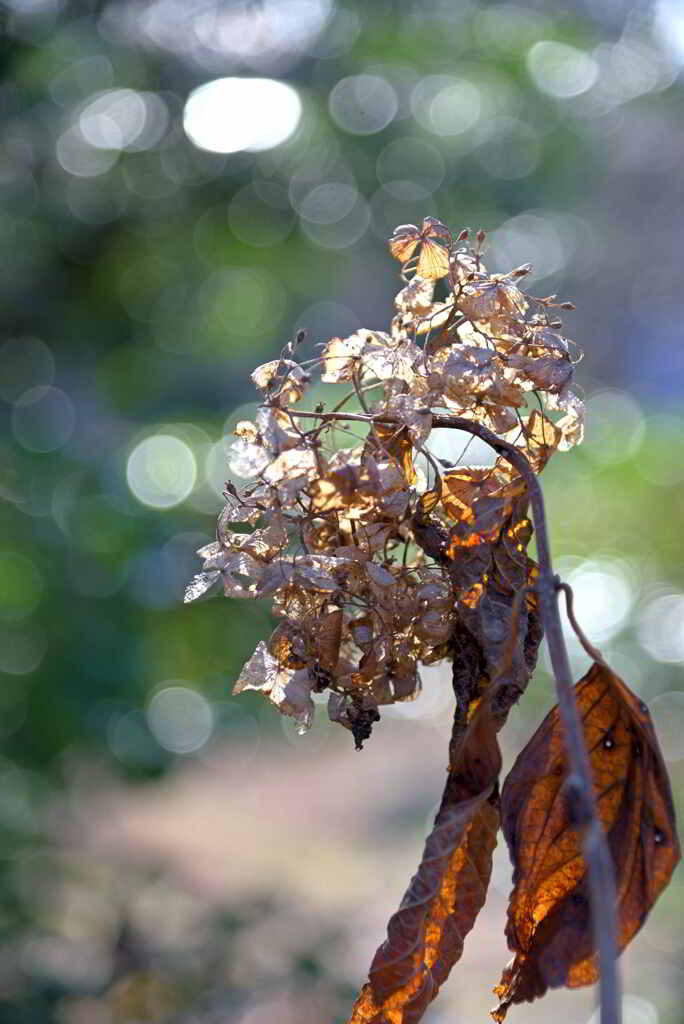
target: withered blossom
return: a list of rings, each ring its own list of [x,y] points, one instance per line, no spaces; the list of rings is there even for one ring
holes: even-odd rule
[[[548,986],[589,984],[599,974],[592,920],[603,921],[622,949],[639,928],[680,857],[669,783],[645,707],[600,659],[575,692],[583,716],[572,741],[556,707],[530,742],[501,791],[498,732],[531,679],[545,622],[551,649],[563,632],[545,610],[559,583],[542,542],[539,568],[527,553],[533,531],[528,512],[529,488],[542,535],[536,478],[553,454],[582,440],[583,404],[573,385],[573,343],[561,335],[556,311],[572,304],[528,297],[519,286],[530,265],[489,276],[482,260],[483,231],[474,246],[431,217],[420,226],[402,224],[390,238],[390,251],[402,264],[402,281],[388,332],[359,329],[352,336],[328,340],[318,359],[295,362],[304,332],[251,375],[264,397],[254,420],[238,423],[230,460],[232,471],[251,481],[240,493],[229,483],[215,541],[199,550],[205,565],[187,587],[186,601],[197,600],[222,582],[227,597],[270,598],[276,626],[245,664],[233,691],[258,690],[304,733],[312,722],[315,694],[328,693],[328,717],[350,731],[359,750],[387,705],[421,698],[420,667],[449,659],[455,702],[445,791],[421,862],[374,958],[348,1024],[417,1024],[457,961],[487,892],[497,831],[502,820],[515,868],[507,937],[515,958],[503,972],[494,1019],[502,1022],[509,1005],[541,996]],[[582,811],[608,830],[617,881],[619,925],[609,923],[611,896],[590,823],[590,843],[581,848],[566,759],[588,795],[593,783],[575,752],[575,741],[587,751],[600,800]],[[491,467],[438,459],[431,450],[432,429],[445,423],[484,437],[499,455]],[[323,384],[346,384],[347,394],[304,411],[300,404],[317,362]],[[605,936],[599,942],[601,972],[613,956]],[[593,873],[591,913],[584,852]]]
[[[528,298],[519,285],[529,266],[490,276],[481,258],[481,236],[474,248],[431,217],[419,228],[403,224],[391,238],[390,252],[403,263],[403,282],[387,332],[363,329],[324,344],[319,358],[298,363],[299,348],[290,343],[279,357],[256,368],[251,378],[264,397],[254,422],[239,422],[229,458],[231,472],[250,481],[242,492],[229,491],[214,543],[199,551],[205,565],[188,586],[185,600],[194,601],[222,583],[226,596],[248,598],[270,597],[278,624],[271,640],[261,643],[236,683],[235,692],[256,688],[304,729],[311,723],[311,692],[329,691],[329,717],[352,730],[358,744],[366,738],[383,705],[416,698],[420,691],[420,666],[453,656],[453,637],[464,628],[489,650],[483,670],[500,655],[511,629],[513,596],[535,570],[525,550],[531,535],[524,485],[505,459],[486,469],[463,464],[444,471],[429,453],[434,413],[446,411],[484,425],[524,451],[538,473],[555,450],[570,447],[582,438],[582,402],[572,388],[571,344],[555,330],[556,302]],[[321,384],[349,383],[349,397],[301,417],[301,402],[318,364]],[[345,422],[348,411],[360,412],[366,423]],[[524,670],[518,662],[511,667],[512,677]]]

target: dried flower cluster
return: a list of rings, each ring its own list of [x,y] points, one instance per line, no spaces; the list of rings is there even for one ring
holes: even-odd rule
[[[501,1023],[511,1005],[541,996],[548,988],[589,984],[602,974],[602,1024],[618,1024],[620,998],[614,959],[640,927],[680,858],[670,785],[646,706],[634,696],[582,634],[570,608],[570,620],[595,665],[573,690],[556,600],[558,590],[571,591],[553,573],[538,475],[555,450],[567,449],[582,439],[582,404],[572,385],[571,343],[561,336],[555,297],[530,298],[519,287],[530,266],[490,275],[482,261],[483,232],[470,245],[467,231],[455,238],[441,222],[426,217],[421,227],[401,225],[390,240],[390,252],[401,262],[403,283],[388,332],[365,330],[326,342],[319,357],[298,362],[304,332],[251,376],[263,396],[255,421],[238,423],[230,463],[235,474],[253,481],[240,492],[229,484],[215,542],[200,550],[205,566],[188,587],[185,600],[195,600],[220,581],[228,597],[271,598],[278,625],[245,664],[234,691],[259,690],[306,732],[313,714],[312,692],[329,691],[328,716],[351,730],[359,749],[386,705],[418,697],[420,665],[450,659],[456,700],[445,789],[422,859],[376,953],[348,1024],[417,1024],[458,959],[486,895],[498,829],[503,829],[515,871],[506,934],[514,959],[501,975],[493,1017]],[[497,737],[511,707],[524,692],[535,665],[543,627],[546,631],[560,699],[499,789],[501,758]],[[468,465],[467,447],[448,461],[437,457],[431,432],[443,425],[480,437],[499,455],[492,466]],[[318,369],[324,400],[308,411],[299,406]],[[528,502],[537,528],[539,566],[526,553],[532,533]]]
[[[496,663],[509,632],[495,604],[501,594],[510,617],[510,599],[531,572],[525,549],[531,534],[523,482],[503,458],[490,468],[439,463],[429,451],[434,412],[445,411],[484,425],[524,450],[538,472],[555,449],[567,449],[582,438],[582,405],[572,386],[571,344],[560,333],[555,298],[531,299],[518,287],[529,265],[504,275],[488,273],[481,258],[482,232],[472,247],[465,232],[455,241],[443,224],[427,217],[420,231],[411,225],[398,228],[390,243],[392,253],[403,262],[404,282],[388,332],[359,330],[348,338],[331,338],[318,359],[295,362],[302,336],[286,347],[281,357],[257,368],[251,378],[264,397],[255,422],[239,422],[230,458],[232,472],[255,481],[239,494],[229,487],[215,542],[200,551],[205,566],[188,587],[186,600],[194,600],[221,579],[227,597],[271,597],[279,623],[268,641],[261,642],[236,683],[235,692],[256,688],[306,729],[314,711],[310,692],[330,689],[329,716],[351,729],[360,745],[383,705],[414,699],[420,691],[419,667],[449,655],[459,624],[477,635],[488,629],[490,661]],[[349,393],[330,410],[322,403],[306,417],[298,409],[318,366],[322,384],[349,383]],[[434,300],[435,282],[442,277],[448,286],[444,300]],[[345,420],[351,402],[367,423]],[[249,524],[252,533],[237,532],[234,524]]]

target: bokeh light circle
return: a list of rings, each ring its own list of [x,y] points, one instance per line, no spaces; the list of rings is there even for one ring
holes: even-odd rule
[[[355,186],[339,182],[327,182],[317,185],[311,189],[298,205],[298,211],[301,218],[315,224],[331,224],[336,223],[351,212],[357,202],[359,194]]]
[[[185,754],[198,750],[210,739],[213,729],[214,721],[211,707],[207,700],[195,690],[183,685],[165,686],[150,699],[146,714],[148,726],[160,746],[172,753]]]
[[[429,111],[429,117],[434,131],[439,135],[448,136],[460,134],[475,124],[479,118],[482,104],[479,89],[469,81],[461,80],[440,90],[435,96],[430,104]]]
[[[536,282],[552,275],[564,268],[571,254],[569,244],[562,236],[558,228],[556,219],[550,211],[528,210],[509,219],[491,233],[489,238],[498,268],[505,270],[529,260],[534,264],[532,271],[526,280]],[[478,154],[480,162],[487,166],[490,174],[496,177],[501,167],[501,161],[505,160],[505,149],[497,154],[490,143],[481,148]],[[511,168],[506,173],[514,170],[516,153],[512,153]]]
[[[341,79],[332,89],[329,99],[329,107],[331,115],[339,127],[351,134],[364,135],[374,134],[385,128],[394,118],[398,111],[398,100],[395,90],[386,79],[378,75],[360,74]]]
[[[147,438],[136,445],[127,460],[126,475],[129,488],[140,503],[157,508],[170,508],[180,503],[192,492],[197,476],[197,467],[194,454],[185,442],[171,435],[158,434]]]
[[[581,564],[567,576],[567,581],[573,589],[575,607],[582,609],[582,620],[591,626],[591,638],[599,642],[607,640],[616,634],[625,624],[632,609],[635,599],[634,589],[631,581],[619,562],[591,560]],[[564,628],[569,632],[570,628],[567,624]]]
[[[433,145],[419,138],[405,137],[392,141],[383,149],[378,158],[376,168],[377,178],[391,195],[400,200],[423,200],[430,196],[443,182],[445,175],[445,162],[439,150]]]
[[[38,386],[29,389],[21,395],[13,407],[11,420],[13,433],[17,441],[29,451],[44,453],[58,450],[68,441],[74,430],[76,416],[74,405],[70,397],[61,389],[50,386]]]
[[[411,108],[414,117],[423,128],[435,134],[446,137],[459,135],[465,132],[476,124],[482,114],[482,98],[479,88],[468,80],[446,75],[429,75],[422,79],[413,90],[411,97]]]
[[[590,89],[595,83],[599,74],[599,66],[591,56],[578,48],[559,42],[543,40],[533,44],[527,56],[527,68],[532,79],[539,90],[559,99],[566,99],[580,95]]]
[[[599,465],[615,464],[629,459],[639,449],[644,437],[645,427],[644,415],[639,404],[634,397],[626,392],[615,389],[604,389],[589,396],[586,402],[586,443],[581,451]]]
[[[106,91],[92,98],[81,112],[78,121],[80,131],[84,139],[92,146],[98,149],[122,150],[135,142],[144,130],[146,119],[146,106],[143,97],[132,89],[115,89]]]
[[[78,178],[93,178],[106,173],[113,168],[117,161],[120,152],[115,149],[98,149],[90,145],[81,133],[78,127],[72,126],[60,135],[55,144],[55,155],[60,166],[68,173]]]
[[[216,79],[201,86],[191,93],[185,105],[183,123],[186,134],[197,147],[211,152],[228,154],[243,151],[257,152],[270,149],[285,141],[295,132],[301,119],[302,105],[298,93],[289,85],[273,79],[228,77]]]
[[[350,247],[360,240],[367,230],[370,223],[370,211],[368,203],[360,196],[352,209],[344,216],[330,224],[313,223],[305,220],[301,221],[302,232],[315,244],[325,249],[341,249]]]
[[[639,641],[642,647],[656,660],[663,663],[677,663],[684,662],[684,593],[661,593],[646,604],[640,614],[637,631]]]

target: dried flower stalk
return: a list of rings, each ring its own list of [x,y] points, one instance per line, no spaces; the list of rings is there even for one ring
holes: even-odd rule
[[[582,441],[583,404],[573,385],[574,345],[561,334],[558,311],[573,305],[527,295],[519,284],[531,268],[527,264],[504,274],[488,274],[482,258],[483,232],[472,246],[465,231],[455,239],[444,224],[427,217],[421,227],[401,225],[390,240],[390,251],[402,264],[403,282],[388,331],[360,329],[347,338],[331,338],[316,358],[300,359],[304,332],[251,375],[263,398],[254,422],[238,423],[229,463],[234,474],[251,481],[240,491],[228,484],[215,542],[200,550],[204,569],[190,582],[185,600],[194,600],[220,584],[228,597],[271,598],[278,624],[244,666],[233,691],[258,690],[305,733],[314,713],[312,694],[328,691],[328,717],[351,731],[359,750],[388,705],[420,696],[420,665],[451,659],[456,703],[445,796],[417,878],[391,923],[351,1019],[354,1024],[404,1024],[418,1020],[455,962],[484,897],[465,909],[454,903],[465,865],[477,862],[478,880],[484,894],[499,817],[497,733],[532,675],[543,630],[546,635],[556,679],[568,764],[565,790],[583,838],[596,949],[601,959],[601,1024],[620,1024],[615,879],[604,828],[597,810],[588,755],[576,705],[560,623],[539,475],[550,457]],[[472,465],[454,442],[449,459],[438,457],[433,430],[451,427],[483,440],[497,455],[493,465]],[[317,377],[333,394],[312,410],[299,407]],[[537,534],[538,566],[526,552],[534,528]],[[534,996],[512,990],[497,1020],[510,1002]]]

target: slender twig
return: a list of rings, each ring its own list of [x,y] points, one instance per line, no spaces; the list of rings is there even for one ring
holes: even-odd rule
[[[572,588],[569,584],[556,578],[556,589],[564,593],[566,601],[566,612],[570,623],[577,637],[587,654],[595,661],[602,665],[606,664],[602,654],[588,639],[579,624],[574,613],[574,596]]]
[[[617,901],[614,869],[604,829],[598,815],[589,758],[575,699],[570,667],[563,634],[557,598],[557,579],[553,572],[543,496],[539,481],[527,458],[520,449],[503,440],[483,425],[461,417],[433,414],[432,423],[434,428],[459,429],[477,436],[507,460],[520,474],[526,484],[535,526],[539,575],[536,587],[539,598],[539,607],[556,683],[559,708],[570,769],[566,785],[567,794],[572,803],[575,821],[584,828],[583,851],[587,869],[594,943],[599,955],[600,973],[600,1024],[621,1024],[621,1002],[617,955]],[[396,417],[345,414],[339,418],[394,424],[402,422]],[[319,416],[314,413],[303,413],[287,410],[293,416]]]
[[[497,451],[518,470],[526,483],[535,527],[539,570],[537,586],[541,616],[555,678],[560,714],[570,769],[567,785],[568,795],[573,802],[576,820],[586,826],[583,841],[583,851],[587,868],[594,942],[599,954],[600,972],[600,1024],[620,1024],[621,1016],[620,984],[617,963],[617,901],[614,869],[603,826],[598,816],[589,759],[574,694],[572,679],[557,601],[556,580],[553,572],[542,490],[536,475],[522,452],[500,439],[480,425],[454,417],[433,417],[434,426],[446,427],[450,425],[473,432]]]
[[[354,390],[358,399],[359,403],[366,414],[369,414],[370,411],[364,397],[360,372],[355,368],[352,373],[352,381],[354,386]]]

